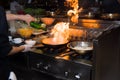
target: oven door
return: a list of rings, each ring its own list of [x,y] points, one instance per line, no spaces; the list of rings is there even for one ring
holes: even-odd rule
[[[91,76],[90,72],[91,74],[91,67],[93,66],[86,64],[88,63],[84,64],[86,63],[83,64],[79,62],[78,64],[78,62],[68,61],[63,59],[59,59],[52,57],[49,56],[44,54],[45,55],[41,54],[38,54],[31,52],[29,57],[30,61],[30,69],[37,72],[41,72],[55,77],[58,78],[54,80],[60,80],[58,79],[65,80],[90,80],[90,74]]]
[[[29,53],[18,53],[20,54],[16,54],[9,57],[9,60],[10,64],[9,65],[12,71],[16,74],[17,80],[63,80],[58,78],[52,76],[52,75],[47,74],[33,70],[32,71],[29,65],[29,55],[28,57]]]
[[[14,67],[14,71],[16,75],[18,80],[61,80],[63,79],[59,79],[47,74],[35,71],[28,70],[20,69],[15,69]]]

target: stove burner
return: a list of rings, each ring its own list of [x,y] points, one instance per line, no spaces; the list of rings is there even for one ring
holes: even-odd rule
[[[75,51],[70,49],[65,46],[57,48],[50,47],[52,48],[48,47],[44,47],[40,48],[37,49],[41,49],[45,55],[48,55],[56,58],[65,59],[67,58],[67,60],[74,60],[81,59],[90,60],[91,62],[92,58],[91,60],[92,56],[92,51],[88,53],[82,54],[80,54],[76,52]]]
[[[77,53],[70,55],[73,60],[78,59],[83,59],[88,60],[92,60],[92,51],[91,53],[87,53],[83,55]]]
[[[50,47],[52,48],[48,47],[50,48],[44,48],[43,51],[44,52],[47,54],[55,54],[63,52],[66,50],[66,46],[62,46],[64,47],[54,48]]]
[[[56,56],[53,57],[60,59],[73,60],[82,59],[86,60],[90,60],[91,62],[92,58],[92,52],[90,53],[82,54],[84,55],[79,54],[72,50],[68,49],[66,49],[66,51],[56,55]]]

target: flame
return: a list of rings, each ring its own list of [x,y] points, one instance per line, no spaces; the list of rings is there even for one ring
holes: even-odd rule
[[[57,23],[51,31],[51,35],[53,36],[53,41],[55,42],[62,43],[63,41],[63,43],[67,41],[68,41],[69,35],[69,23],[62,22],[58,22],[60,23]]]
[[[80,8],[79,10],[78,0],[66,0],[69,4],[72,9],[73,7],[73,9],[68,11],[67,14],[67,15],[71,17],[71,21],[74,23],[78,23],[79,13],[84,9]]]
[[[53,37],[51,41],[52,44],[56,43],[54,44],[58,43],[56,44],[61,44],[67,42],[69,42],[67,41],[73,37],[79,37],[79,38],[83,36],[85,34],[83,29],[79,29],[69,28],[69,23],[61,22],[60,22],[56,24],[51,31],[51,34]]]
[[[71,34],[72,35],[74,33],[76,33],[74,35],[76,36],[78,34],[81,36],[83,33],[83,31],[77,31],[77,33],[74,32],[70,32],[75,30],[69,29],[69,23],[61,22],[60,22],[56,24],[51,31],[51,35],[53,36],[53,42],[55,42],[62,43],[63,41],[63,43],[67,41],[68,41],[68,40]],[[66,0],[66,1],[70,6],[72,9],[67,12],[67,15],[71,17],[71,21],[75,23],[78,23],[79,14],[82,10],[82,8],[79,9],[78,2],[78,0]]]

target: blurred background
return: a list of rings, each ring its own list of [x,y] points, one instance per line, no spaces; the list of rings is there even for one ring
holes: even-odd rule
[[[57,11],[55,10],[63,11],[67,9],[68,7],[63,4],[65,4],[65,0],[0,0],[0,5],[4,7],[5,9],[9,10],[10,8],[10,3],[14,1],[16,1],[25,8],[40,8],[44,9],[48,11]],[[90,9],[92,7],[99,7],[101,12],[110,13],[110,12],[113,13],[120,13],[120,7],[119,0],[79,0],[79,6],[84,8],[85,9]]]

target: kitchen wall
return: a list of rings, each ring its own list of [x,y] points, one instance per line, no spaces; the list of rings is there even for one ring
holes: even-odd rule
[[[82,7],[86,8],[86,9],[92,6],[95,6],[96,5],[95,1],[101,2],[99,1],[103,2],[100,4],[103,6],[101,6],[104,12],[109,13],[120,13],[120,3],[116,0],[79,0],[79,6]],[[32,1],[35,5],[34,6],[33,4],[29,6],[36,7],[38,7],[48,9],[46,10],[52,9],[50,10],[54,9],[53,10],[56,8],[61,8],[62,10],[67,7],[64,7],[64,1],[66,0],[32,0]],[[10,4],[9,6],[11,0],[0,0],[0,5],[4,7],[5,9],[9,9]],[[15,0],[17,1],[21,4],[25,6],[25,7],[29,5],[28,4],[26,4],[28,0]]]
[[[62,6],[60,7],[64,6],[64,1],[66,0],[32,0],[32,2],[38,5],[38,7],[50,6],[55,7],[53,6]],[[7,9],[9,9],[9,5],[12,0],[0,0],[0,5]],[[93,0],[79,0],[81,6],[85,6],[85,7],[91,5],[89,4],[93,4],[91,3],[95,1]],[[21,4],[23,5],[27,5],[26,4],[28,0],[15,0],[17,1]],[[55,3],[59,3],[57,4],[55,5]],[[34,6],[33,4],[32,6]],[[38,3],[35,3],[36,2]],[[86,5],[86,4],[87,4],[88,5]]]

